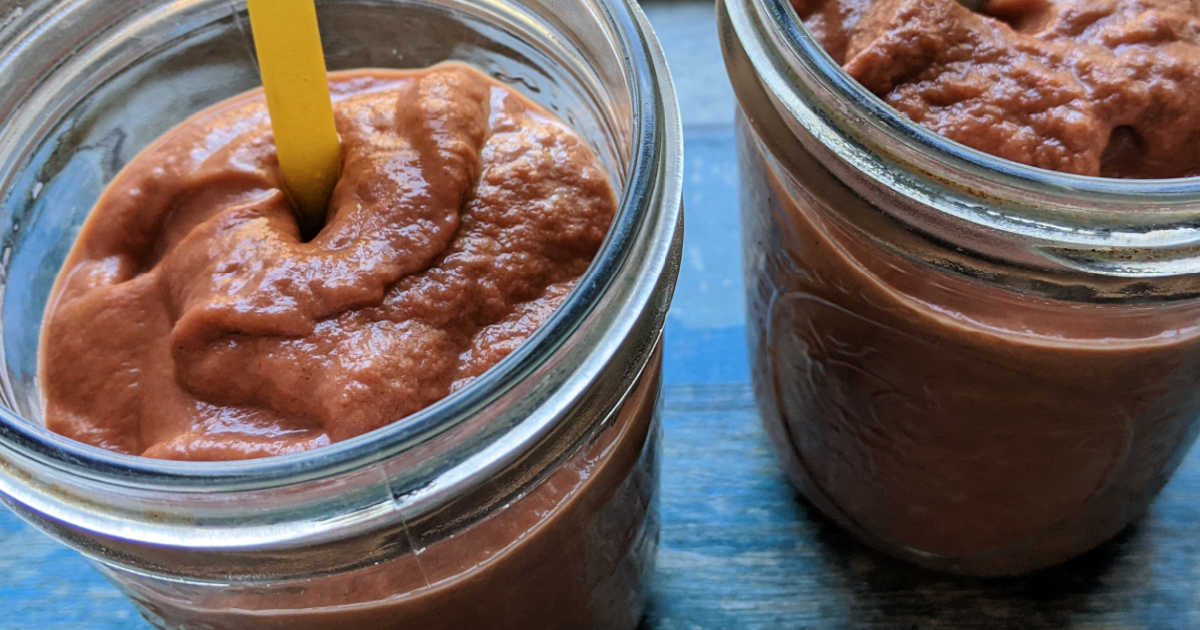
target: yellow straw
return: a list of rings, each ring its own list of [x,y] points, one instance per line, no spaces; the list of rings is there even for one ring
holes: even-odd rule
[[[283,179],[297,209],[302,233],[311,236],[324,224],[326,206],[340,170],[340,147],[334,121],[315,8],[312,0],[248,0],[249,14]]]

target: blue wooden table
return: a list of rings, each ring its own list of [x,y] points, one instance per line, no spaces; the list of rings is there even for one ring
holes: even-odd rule
[[[647,0],[645,5],[667,49],[681,97],[685,125],[687,234],[681,277],[666,336],[662,541],[651,607],[643,630],[818,628],[1200,628],[1200,451],[1194,452],[1143,521],[1109,544],[1064,566],[1024,578],[986,581],[946,577],[903,565],[862,548],[799,501],[776,466],[752,403],[744,344],[743,288],[737,256],[736,168],[731,124],[733,105],[716,42],[710,3]],[[63,630],[146,630],[133,608],[81,559],[0,509],[0,628]]]

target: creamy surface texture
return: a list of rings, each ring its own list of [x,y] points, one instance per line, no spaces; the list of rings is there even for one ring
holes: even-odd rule
[[[195,115],[142,152],[115,178],[88,218],[53,290],[44,322],[41,372],[47,427],[63,435],[111,450],[160,458],[212,460],[262,457],[304,450],[356,436],[411,414],[469,383],[523,342],[558,307],[596,252],[608,229],[616,204],[607,174],[582,140],[540,107],[465,65],[448,64],[421,71],[364,70],[330,75],[337,125],[343,146],[343,170],[329,204],[326,226],[311,241],[302,240],[279,175],[269,121],[260,90],[237,97]]]
[[[952,0],[794,0],[799,16],[822,45],[856,80],[916,122],[944,136],[992,154],[1034,166],[1071,173],[1117,177],[1159,178],[1200,175],[1200,5],[1192,0],[985,0],[977,13]]]

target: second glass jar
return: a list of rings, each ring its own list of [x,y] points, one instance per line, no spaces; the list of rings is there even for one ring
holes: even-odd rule
[[[803,28],[785,0],[721,0],[719,26],[728,69],[739,101],[738,132],[750,340],[756,394],[769,433],[790,477],[815,506],[865,541],[886,552],[932,568],[979,575],[1018,574],[1062,561],[1110,538],[1145,511],[1193,442],[1200,424],[1200,249],[1200,182],[1192,180],[1132,181],[1070,176],[1026,167],[959,146],[912,123],[846,76]]]

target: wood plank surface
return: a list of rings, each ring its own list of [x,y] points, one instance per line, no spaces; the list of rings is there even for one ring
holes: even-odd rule
[[[893,561],[860,546],[797,499],[775,465],[746,384],[670,385],[665,396],[662,483],[662,539],[650,609],[641,630],[697,630],[807,628],[999,628],[1174,629],[1200,627],[1197,587],[1200,579],[1200,452],[1193,452],[1144,520],[1108,545],[1061,567],[1021,579],[973,580],[939,575]],[[1,512],[0,601],[8,612],[0,617],[0,628],[51,630],[147,628],[126,601],[79,557]]]
[[[1200,627],[1197,593],[1200,573],[1200,452],[1194,450],[1144,519],[1110,543],[1068,564],[1026,577],[990,580],[957,578],[915,568],[866,549],[799,500],[774,462],[748,387],[740,385],[680,386],[669,389],[665,419],[667,431],[663,472],[663,536],[652,607],[642,629],[901,628],[984,628],[1179,629]]]

